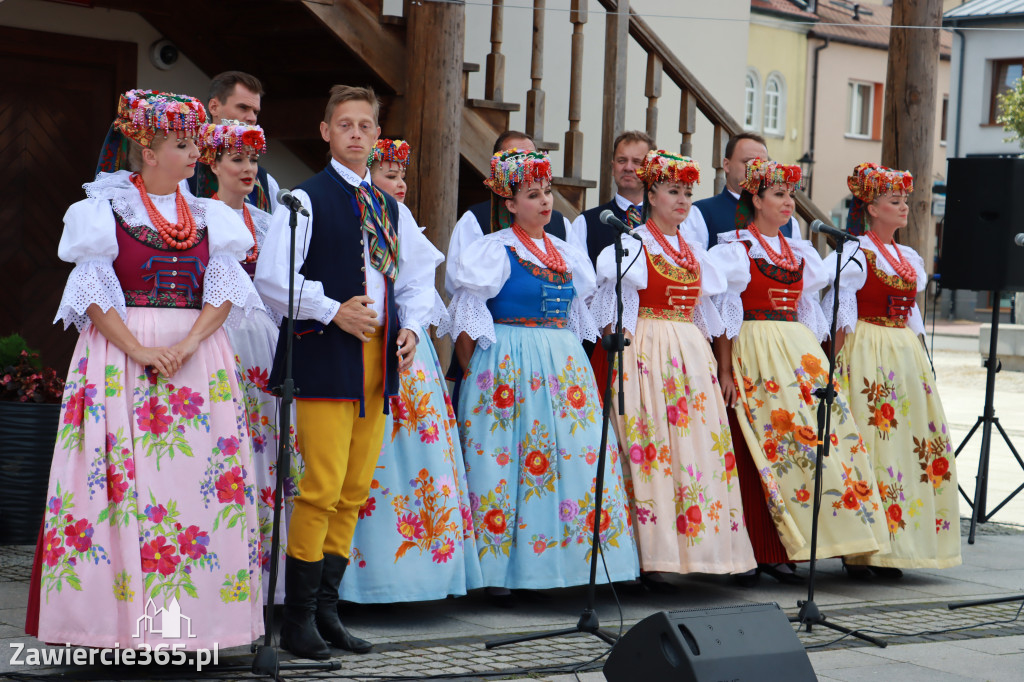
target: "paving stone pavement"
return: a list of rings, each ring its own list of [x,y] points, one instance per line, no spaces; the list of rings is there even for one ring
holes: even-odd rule
[[[1018,681],[1024,679],[1024,618],[1020,617],[1022,601],[951,611],[945,607],[950,601],[1004,597],[1024,592],[1024,494],[1000,511],[994,522],[979,525],[976,544],[966,544],[967,522],[962,522],[964,565],[949,569],[908,571],[901,581],[851,581],[834,558],[820,562],[815,601],[832,622],[879,636],[890,645],[883,650],[823,628],[797,634],[822,682],[877,679],[932,682],[971,680]],[[383,680],[416,679],[432,676],[468,681],[496,679],[597,682],[605,679],[600,670],[608,646],[590,635],[573,635],[485,650],[485,641],[509,634],[573,627],[586,600],[583,587],[525,595],[513,609],[497,609],[482,595],[424,603],[346,607],[345,621],[355,632],[376,642],[373,654],[339,656],[340,670],[329,673],[287,672],[287,679]],[[621,611],[607,585],[598,589],[597,611],[603,625],[612,632],[628,627],[654,612],[776,601],[791,616],[807,593],[804,588],[780,585],[764,577],[755,588],[739,589],[726,577],[693,575],[673,578],[679,591],[662,595],[624,586],[618,592]],[[19,666],[11,664],[12,645],[40,646],[23,633],[32,547],[0,547],[0,678],[106,680],[162,679],[167,680],[201,679],[193,671],[162,668],[111,668]],[[936,371],[955,442],[964,436],[982,407],[984,372],[975,353],[935,352]],[[1019,450],[1024,450],[1024,374],[1002,373],[997,380],[997,409]],[[1024,474],[1002,445],[993,446],[991,500],[1018,487]],[[215,679],[255,679],[225,667],[233,664],[248,667],[252,658],[245,648],[222,651]],[[978,436],[958,462],[962,487],[973,493]],[[580,666],[578,675],[567,671],[568,666]],[[971,513],[965,501],[960,513]]]

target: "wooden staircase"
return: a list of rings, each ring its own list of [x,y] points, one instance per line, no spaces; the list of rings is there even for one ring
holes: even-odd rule
[[[444,167],[418,168],[424,179],[413,173],[413,198],[418,179],[436,191],[438,173],[458,174],[461,182],[442,202],[457,203],[458,211],[488,195],[480,182],[488,173],[493,139],[507,129],[511,112],[520,111],[522,105],[508,97],[503,49],[504,0],[491,0],[489,50],[481,65],[463,62],[465,7],[457,3],[404,2],[401,16],[384,15],[383,0],[180,0],[173,8],[139,0],[96,0],[96,5],[136,12],[179,47],[208,75],[238,67],[261,76],[268,91],[260,121],[274,143],[283,143],[313,169],[322,168],[326,152],[317,130],[330,85],[340,82],[373,84],[382,101],[381,127],[383,135],[416,140],[416,130],[426,140],[435,125],[441,129],[452,116],[457,116],[458,159]],[[646,53],[646,131],[656,138],[659,126],[659,100],[666,96],[668,83],[680,94],[680,153],[693,155],[692,137],[697,130],[698,114],[714,129],[711,161],[716,192],[724,186],[722,154],[727,137],[741,131],[741,126],[694,76],[656,33],[652,27],[620,0],[595,0],[606,13],[601,140],[587,140],[603,149],[600,167],[586,169],[599,177],[601,200],[608,200],[615,190],[610,174],[611,142],[625,125],[625,56],[631,40]],[[572,219],[586,204],[586,191],[599,185],[583,175],[583,119],[584,27],[589,17],[590,0],[570,0],[570,12],[546,14],[546,0],[533,0],[529,82],[523,84],[526,131],[538,140],[539,148],[562,152],[563,172],[555,179],[555,208]],[[416,35],[415,19],[446,12],[459,31],[447,37],[445,58],[433,64],[456,73],[436,74],[457,79],[452,97],[462,101],[446,103],[448,115],[421,122],[432,98],[424,95],[421,64],[409,61]],[[568,17],[568,26],[561,25],[570,48],[568,110],[561,143],[545,128],[544,31],[558,28],[545,20]],[[433,216],[428,233],[442,249],[457,206],[422,212]],[[806,220],[828,217],[799,192],[796,211]],[[469,98],[469,83],[474,74],[484,71],[484,98]],[[224,26],[244,25],[244,30],[224,31]]]

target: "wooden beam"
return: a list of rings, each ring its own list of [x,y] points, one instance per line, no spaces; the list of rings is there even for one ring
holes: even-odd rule
[[[340,40],[379,78],[398,94],[404,93],[406,84],[405,46],[392,32],[384,30],[377,16],[359,0],[336,0],[330,5],[312,0],[302,0],[302,5]],[[459,11],[463,10],[460,2]]]
[[[584,43],[583,26],[588,20],[587,0],[572,0],[570,18],[573,28],[571,40],[570,81],[568,121],[569,126],[565,136],[564,173],[566,177],[582,179],[583,149],[583,132],[579,129],[582,115],[582,76]]]
[[[919,180],[909,198],[910,208],[907,227],[900,232],[900,241],[909,245],[924,257],[926,270],[930,273],[934,270],[931,255],[935,246],[935,221],[931,214],[933,156],[935,147],[935,116],[937,96],[937,77],[940,54],[939,31],[894,27],[898,26],[939,28],[941,20],[942,3],[926,0],[894,0],[892,11],[888,65],[883,107],[882,164],[890,168],[907,169]]]
[[[661,59],[656,53],[648,53],[645,87],[645,97],[649,100],[646,112],[646,132],[652,139],[657,140],[658,106],[658,100],[662,94],[662,80],[663,68]]]
[[[625,122],[625,96],[626,84],[627,44],[630,21],[628,3],[623,3],[622,7],[617,7],[606,14],[605,64],[604,75],[602,131],[601,146],[602,152],[599,179],[600,192],[599,201],[603,203],[609,201],[614,196],[615,190],[611,169],[611,163],[614,152],[612,148],[615,137],[623,130]]]

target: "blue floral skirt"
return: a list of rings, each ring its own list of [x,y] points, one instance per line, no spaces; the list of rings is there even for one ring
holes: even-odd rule
[[[464,595],[466,590],[481,586],[465,472],[454,413],[436,352],[426,332],[421,330],[413,365],[400,376],[400,394],[392,401],[391,413],[368,500],[360,512],[354,535],[350,563],[339,592],[342,599],[360,603],[402,602],[442,599],[449,595]]]
[[[541,589],[576,585],[588,582],[592,535],[595,521],[594,498],[601,433],[601,410],[593,372],[578,339],[567,329],[533,328],[495,324],[496,342],[486,349],[476,347],[463,385],[458,410],[479,559],[485,586]],[[639,568],[626,497],[620,472],[614,431],[609,433],[600,525],[603,552],[612,582],[636,578]],[[598,582],[608,580],[603,569],[598,568]]]

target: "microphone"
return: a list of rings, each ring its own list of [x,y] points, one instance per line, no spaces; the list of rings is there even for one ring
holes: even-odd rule
[[[854,241],[858,241],[857,237],[824,222],[820,220],[814,220],[810,225],[810,230],[815,233],[820,233],[828,235],[840,240]]]
[[[1014,243],[1018,246],[1024,246],[1024,233],[1018,233],[1015,237],[1014,239]]]
[[[640,236],[636,234],[635,230],[630,228],[621,220],[617,217],[611,209],[606,209],[600,213],[599,218],[600,222],[614,228],[622,234],[626,235],[638,240],[641,240]]]
[[[300,214],[306,217],[309,217],[309,211],[303,207],[299,199],[294,196],[291,191],[285,188],[281,188],[277,194],[276,199],[278,203],[285,206],[291,210]]]

